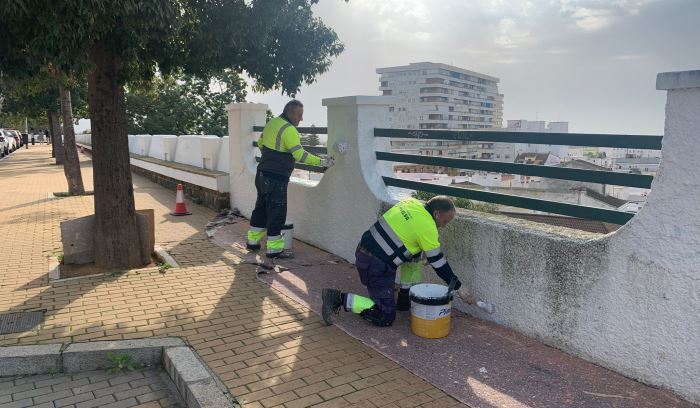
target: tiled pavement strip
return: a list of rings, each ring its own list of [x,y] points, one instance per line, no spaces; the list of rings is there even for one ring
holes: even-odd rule
[[[103,371],[84,372],[73,375],[43,375],[0,379],[0,406],[7,408],[33,407],[38,408],[89,408],[94,407],[117,408],[139,407],[143,408],[170,407],[183,407],[185,403],[177,396],[173,397],[172,384],[164,372],[157,370],[146,370],[116,374],[108,374]]]
[[[160,275],[156,268],[59,282],[50,285],[47,278],[48,256],[61,251],[59,222],[93,213],[92,196],[49,199],[47,193],[67,190],[62,168],[52,164],[49,146],[30,146],[29,150],[21,149],[0,163],[0,235],[11,251],[0,252],[0,313],[46,309],[46,319],[40,331],[0,335],[0,345],[35,344],[175,336],[184,336],[245,407],[437,407],[464,406],[449,396],[338,329],[323,326],[319,316],[256,280],[254,266],[241,264],[236,256],[208,241],[203,228],[216,214],[211,210],[188,203],[192,217],[174,217],[167,215],[174,205],[174,193],[138,176],[133,176],[137,209],[154,208],[156,220],[156,243],[173,255],[181,267]],[[88,157],[80,155],[86,189],[92,189],[91,164]]]

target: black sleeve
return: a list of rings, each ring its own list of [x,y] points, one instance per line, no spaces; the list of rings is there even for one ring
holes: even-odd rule
[[[433,268],[437,274],[444,282],[448,284],[454,279],[458,280],[457,281],[454,287],[454,290],[459,290],[461,286],[461,282],[456,276],[453,272],[448,262],[438,268]]]

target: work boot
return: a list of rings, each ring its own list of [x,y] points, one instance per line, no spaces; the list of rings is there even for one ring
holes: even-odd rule
[[[246,245],[246,249],[250,251],[257,251],[261,249],[261,247],[260,243],[255,244],[253,243],[247,242]]]
[[[406,311],[410,310],[411,305],[409,293],[409,289],[400,288],[398,293],[396,306],[398,311]]]
[[[326,325],[333,325],[333,314],[338,315],[340,308],[343,304],[341,292],[339,290],[327,288],[322,289],[322,317]]]
[[[279,252],[267,253],[266,252],[266,257],[272,259],[290,259],[294,257],[292,252],[290,251],[285,251],[287,250]]]

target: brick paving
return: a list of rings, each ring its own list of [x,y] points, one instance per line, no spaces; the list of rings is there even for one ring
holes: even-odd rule
[[[165,372],[160,370],[145,370],[111,374],[102,371],[81,372],[74,375],[58,374],[0,378],[0,405],[4,408],[21,408],[25,407],[44,408],[87,408],[98,407],[119,408],[142,407],[184,407],[185,405]]]
[[[49,193],[68,190],[62,168],[51,164],[49,146],[30,146],[29,150],[21,149],[0,163],[0,233],[7,245],[0,252],[0,313],[46,309],[46,320],[38,331],[0,335],[0,345],[37,344],[99,340],[114,340],[182,335],[213,369],[244,407],[447,407],[464,405],[335,327],[324,327],[319,316],[298,303],[257,281],[254,266],[240,263],[241,259],[209,241],[204,232],[204,225],[216,215],[213,211],[188,202],[192,217],[174,217],[167,215],[174,205],[174,193],[138,176],[133,176],[137,209],[154,208],[156,223],[156,243],[170,252],[182,267],[161,274],[154,268],[131,271],[117,271],[106,275],[49,283],[47,275],[48,257],[61,251],[59,222],[91,214],[93,210],[93,197],[47,198]],[[81,155],[85,189],[92,189],[91,164],[88,157]]]

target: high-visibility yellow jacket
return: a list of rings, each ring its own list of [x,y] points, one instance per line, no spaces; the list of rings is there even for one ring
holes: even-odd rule
[[[268,173],[272,173],[288,177],[289,178],[293,170],[295,161],[311,165],[320,165],[320,158],[304,150],[300,143],[300,136],[296,128],[290,123],[282,117],[275,117],[268,122],[265,127],[258,142],[258,145],[262,154],[260,163],[258,165],[258,170]]]
[[[456,278],[441,249],[437,225],[432,215],[423,203],[415,199],[407,199],[399,202],[381,216],[377,222],[363,235],[361,245],[371,252],[378,258],[396,266],[408,261],[424,252],[431,265],[439,276],[447,283]],[[459,289],[461,284],[458,280],[455,289]]]

